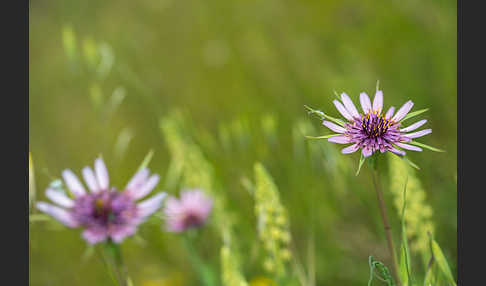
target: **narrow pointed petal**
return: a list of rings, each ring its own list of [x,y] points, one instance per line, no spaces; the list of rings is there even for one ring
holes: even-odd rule
[[[85,194],[86,193],[85,189],[77,177],[71,170],[67,169],[62,172],[62,174],[63,178],[70,191],[77,197]]]
[[[342,135],[338,136],[335,136],[328,139],[329,142],[340,144],[345,144],[350,143],[350,139],[346,136]]]
[[[109,177],[107,169],[105,164],[102,158],[99,158],[95,160],[95,171],[99,186],[102,190],[108,189],[109,183]]]
[[[46,196],[53,202],[63,207],[70,208],[74,206],[74,201],[68,197],[62,192],[61,192],[50,188],[46,190]]]
[[[91,192],[96,193],[100,191],[100,188],[97,180],[95,175],[93,171],[90,167],[86,167],[84,168],[83,168],[82,172],[84,180],[88,186]]]
[[[412,131],[420,127],[428,121],[424,119],[425,120],[421,120],[405,128],[399,130],[402,132],[407,132]]]
[[[386,113],[385,118],[385,119],[390,120],[388,119],[392,118],[395,108],[392,106],[391,106]]]
[[[378,90],[375,95],[373,102],[373,110],[375,111],[379,111],[379,113],[381,113],[383,105],[383,92],[380,90]]]
[[[167,195],[166,193],[158,193],[158,194],[136,205],[139,211],[139,215],[143,218],[150,216],[152,214],[160,208],[164,199]]]
[[[360,94],[360,101],[362,109],[365,115],[366,114],[372,109],[372,108],[370,99],[368,95],[364,92],[363,92],[361,93]]]
[[[372,155],[373,153],[372,149],[370,148],[363,148],[362,151],[362,153],[364,157],[368,157]]]
[[[95,244],[106,240],[108,236],[107,231],[104,229],[100,229],[90,228],[83,231],[82,236],[87,242],[91,244]]]
[[[125,225],[121,226],[115,227],[110,231],[109,237],[116,243],[120,243],[126,238],[136,233],[137,227],[133,225]]]
[[[333,123],[329,121],[325,121],[324,119],[323,124],[323,125],[327,127],[333,131],[339,133],[345,133],[346,131],[346,129]]]
[[[136,189],[130,190],[130,194],[132,195],[134,199],[139,199],[149,194],[155,187],[158,183],[160,178],[158,175],[152,175],[141,187]]]
[[[51,216],[66,226],[69,227],[74,228],[72,227],[77,227],[78,225],[69,212],[64,209],[45,202],[38,202],[36,205],[37,209]]]
[[[333,102],[338,110],[347,120],[352,121],[353,119],[353,118],[342,104],[338,100],[334,100]]]
[[[352,145],[342,149],[341,152],[344,154],[348,154],[353,153],[357,151],[359,149],[358,144],[353,144],[355,145]]]
[[[407,144],[397,142],[397,143],[394,144],[404,149],[410,150],[417,151],[421,152],[423,150],[419,147]]]
[[[397,149],[393,147],[391,147],[390,150],[390,152],[395,153],[395,154],[400,155],[402,156],[406,154],[406,152],[402,150]]]
[[[405,134],[406,137],[411,138],[416,138],[424,136],[428,134],[432,133],[432,129],[425,129],[423,130],[408,134]]]
[[[359,118],[360,116],[355,106],[352,101],[346,93],[342,93],[341,96],[341,98],[343,102],[345,107],[349,113],[349,114],[355,118]]]
[[[129,189],[135,189],[141,187],[141,185],[145,182],[149,175],[149,170],[145,168],[137,172],[127,184],[127,185],[125,189],[131,190]]]
[[[398,122],[399,121],[405,117],[414,105],[412,101],[410,100],[409,100],[400,108],[392,119],[392,121]]]

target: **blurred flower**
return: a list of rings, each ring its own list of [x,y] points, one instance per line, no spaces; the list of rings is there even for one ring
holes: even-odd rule
[[[342,149],[342,153],[346,154],[354,152],[361,148],[363,157],[368,157],[378,150],[382,153],[389,151],[399,155],[404,155],[407,153],[399,148],[416,151],[423,151],[419,146],[428,148],[428,146],[411,140],[431,133],[432,129],[426,129],[411,133],[407,133],[421,127],[428,120],[421,120],[405,128],[401,127],[401,123],[406,117],[413,105],[413,102],[409,100],[394,114],[395,108],[391,106],[386,113],[382,113],[383,103],[383,91],[377,90],[372,104],[370,99],[366,93],[362,92],[360,95],[360,100],[363,114],[359,113],[352,101],[346,93],[341,94],[342,103],[337,100],[333,101],[338,111],[349,121],[347,122],[324,115],[335,123],[323,119],[323,125],[339,134],[329,137],[327,141],[339,144],[345,144],[352,143],[354,144]],[[408,115],[408,118],[426,111],[422,110]]]
[[[167,217],[167,229],[171,232],[182,232],[189,228],[202,226],[206,221],[212,209],[212,200],[205,196],[202,191],[198,189],[187,191],[183,191],[180,200],[174,197],[168,197],[164,211]]]
[[[117,243],[121,242],[125,237],[133,235],[136,231],[138,225],[143,222],[160,207],[166,193],[160,193],[140,203],[136,202],[150,193],[160,180],[158,175],[149,176],[149,169],[139,170],[128,183],[123,192],[119,192],[113,187],[109,187],[109,178],[107,169],[102,159],[95,159],[94,171],[89,167],[85,167],[82,171],[83,177],[89,189],[88,193],[75,174],[69,169],[63,171],[62,176],[72,196],[66,195],[63,191],[50,188],[46,189],[46,196],[59,206],[44,202],[38,202],[36,205],[39,210],[50,215],[65,225],[72,228],[79,227],[85,228],[81,236],[90,244],[95,244],[110,239]]]

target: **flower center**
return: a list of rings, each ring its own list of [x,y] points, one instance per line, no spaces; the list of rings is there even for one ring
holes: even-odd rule
[[[119,225],[124,223],[135,216],[137,211],[135,202],[129,197],[118,191],[102,191],[100,192],[87,194],[77,199],[73,208],[73,212],[74,218],[84,226],[92,226],[105,227],[114,224]]]
[[[363,115],[361,121],[361,126],[364,133],[368,135],[368,137],[372,138],[376,138],[381,136],[386,133],[392,122],[388,119],[385,119],[385,117],[377,111],[370,111],[367,115]]]

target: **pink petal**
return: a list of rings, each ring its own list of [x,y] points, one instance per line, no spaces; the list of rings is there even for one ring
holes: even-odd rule
[[[324,119],[323,124],[323,125],[327,127],[333,131],[337,132],[338,133],[345,133],[346,131],[346,129],[340,126],[329,121],[325,121]]]
[[[397,149],[393,147],[392,147],[388,150],[391,151],[393,153],[398,154],[396,155],[400,155],[402,156],[406,154],[406,152],[402,150]]]
[[[421,152],[422,150],[422,149],[416,146],[411,145],[402,143],[397,143],[399,142],[395,143],[395,145],[404,149],[410,150],[417,151]]]
[[[145,196],[151,192],[158,183],[160,178],[158,175],[152,175],[142,186],[136,189],[134,189],[130,190],[130,194],[132,195],[134,199],[139,199]]]
[[[393,115],[395,108],[392,106],[391,106],[386,113],[385,118],[385,119],[389,120]]]
[[[67,169],[66,170],[62,172],[62,175],[66,184],[71,192],[76,196],[80,196],[85,194],[86,192],[83,186],[77,177],[71,170]]]
[[[355,118],[361,117],[360,116],[355,106],[352,101],[346,93],[342,93],[341,96],[341,98],[343,102],[345,107],[350,114],[351,115]]]
[[[132,225],[122,225],[124,226],[119,226],[115,227],[110,230],[110,237],[113,241],[117,243],[121,243],[125,238],[132,235],[136,232],[137,228],[136,226]]]
[[[108,189],[109,185],[109,178],[107,169],[105,164],[102,158],[99,158],[95,160],[95,171],[99,186],[102,190],[104,190]]]
[[[364,157],[368,157],[372,155],[373,153],[372,149],[370,148],[363,148],[362,151],[362,153]]]
[[[424,119],[425,120],[421,120],[405,128],[399,130],[402,132],[407,132],[412,131],[420,127],[428,121]]]
[[[373,110],[375,111],[379,111],[380,114],[382,109],[383,103],[383,92],[380,90],[378,90],[375,95],[373,102]]]
[[[125,189],[129,190],[139,188],[145,182],[149,175],[149,170],[146,168],[145,168],[135,173],[135,174],[128,183]]]
[[[38,202],[36,205],[37,209],[51,216],[66,226],[69,227],[73,228],[78,226],[77,222],[75,221],[70,213],[64,209],[45,202]]]
[[[328,141],[334,143],[341,144],[345,144],[350,143],[350,139],[347,136],[343,135],[339,135],[341,136],[336,136],[328,138]]]
[[[108,235],[106,230],[102,228],[91,228],[87,229],[82,232],[82,236],[88,243],[93,244],[94,244],[105,241],[107,239]]]
[[[359,149],[357,142],[356,144],[352,145],[342,149],[341,152],[344,154],[348,154],[353,153]]]
[[[397,122],[404,118],[406,116],[413,106],[413,102],[410,100],[409,100],[399,109],[395,115],[391,120]]]
[[[158,193],[152,197],[142,202],[137,204],[137,207],[139,211],[139,215],[143,218],[150,216],[152,214],[159,209],[163,201],[167,194],[165,193]]]
[[[433,132],[432,131],[431,129],[425,129],[423,130],[408,134],[405,134],[406,137],[411,138],[416,138],[424,136]]]
[[[338,100],[334,100],[333,102],[338,110],[343,116],[344,117],[350,121],[354,120],[353,119],[353,118],[348,112],[344,106]]]
[[[360,101],[363,112],[366,114],[372,109],[371,102],[369,97],[366,93],[362,92],[361,94],[360,92]]]
[[[55,189],[47,189],[46,191],[46,195],[50,200],[59,205],[63,207],[70,208],[74,206],[74,201],[68,197],[62,192],[54,190]]]
[[[91,191],[91,192],[96,193],[100,191],[100,186],[99,188],[98,182],[93,171],[90,167],[87,167],[83,168],[82,172],[84,180],[88,186]]]

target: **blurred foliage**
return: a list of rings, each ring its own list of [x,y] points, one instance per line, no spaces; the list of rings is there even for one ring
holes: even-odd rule
[[[156,189],[176,193],[184,186],[198,186],[224,203],[206,228],[202,228],[195,246],[206,261],[219,271],[228,257],[237,260],[236,275],[254,286],[259,277],[268,277],[261,262],[264,249],[258,237],[252,182],[255,161],[264,165],[278,187],[280,203],[286,207],[291,234],[292,266],[297,261],[310,284],[319,285],[363,285],[369,276],[368,256],[372,255],[385,265],[391,265],[386,250],[383,230],[367,165],[355,176],[360,154],[342,155],[338,147],[323,140],[308,140],[304,136],[320,136],[327,132],[318,119],[307,114],[304,104],[338,117],[332,102],[334,90],[347,92],[356,103],[360,91],[372,92],[378,79],[384,93],[385,105],[398,107],[410,98],[415,104],[414,110],[430,109],[419,117],[427,119],[433,132],[421,141],[447,152],[408,152],[410,159],[422,168],[408,177],[410,188],[415,183],[417,191],[409,190],[407,198],[425,207],[407,207],[407,216],[418,216],[434,225],[433,239],[437,242],[454,278],[456,270],[457,99],[456,92],[456,1],[440,1],[286,1],[229,1],[215,0],[203,1],[143,0],[135,1],[33,1],[30,6],[29,57],[29,146],[35,161],[36,199],[45,200],[44,189],[66,169],[79,170],[101,153],[110,170],[110,182],[120,187],[125,185],[149,150],[154,150],[149,168],[163,177]],[[82,259],[87,247],[79,232],[50,223],[34,209],[35,223],[30,225],[30,285],[112,285],[102,263],[95,255]],[[122,246],[129,273],[135,285],[194,285],[198,279],[179,236],[165,232],[159,215],[142,225],[137,236],[127,240]],[[412,271],[428,281],[447,281],[450,277],[443,261],[423,264],[414,249],[414,241],[423,241],[423,230],[407,220],[411,241]],[[394,236],[400,237],[400,206],[404,176],[397,181],[391,180],[394,171],[383,172],[383,183]],[[433,216],[423,216],[433,210]]]

